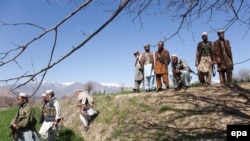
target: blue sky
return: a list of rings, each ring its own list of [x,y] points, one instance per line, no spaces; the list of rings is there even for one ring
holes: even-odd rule
[[[179,22],[174,22],[166,15],[157,14],[153,15],[142,16],[142,23],[138,20],[132,21],[132,15],[123,14],[117,18],[102,31],[79,50],[49,71],[44,79],[47,81],[62,83],[76,81],[85,83],[89,81],[95,81],[101,83],[115,83],[133,86],[134,80],[134,59],[133,52],[137,50],[143,52],[143,46],[148,43],[152,45],[157,45],[158,41],[170,36],[177,29]],[[61,20],[72,12],[80,3],[63,4],[52,0],[50,4],[45,0],[0,0],[0,20],[9,23],[33,23],[48,29],[54,26]],[[55,52],[54,60],[56,60],[65,54],[74,46],[76,46],[83,41],[86,37],[83,33],[89,34],[101,25],[112,13],[108,10],[115,9],[116,3],[112,3],[106,2],[110,4],[103,5],[99,4],[93,4],[80,12],[67,22],[59,29],[58,42]],[[193,70],[196,70],[194,63],[197,42],[201,41],[201,33],[205,31],[208,32],[209,40],[213,41],[217,39],[216,29],[222,28],[225,23],[222,17],[225,15],[219,14],[212,19],[210,23],[205,23],[207,15],[194,22],[191,27],[182,29],[178,35],[165,42],[165,48],[169,50],[171,54],[177,54],[180,58],[185,59]],[[1,77],[0,80],[16,77],[26,72],[33,72],[38,71],[45,66],[48,61],[51,48],[53,41],[51,32],[43,38],[30,45],[30,47],[17,60],[21,68],[13,62],[0,68]],[[0,52],[5,52],[16,47],[16,45],[23,45],[42,32],[37,28],[25,26],[0,26]],[[249,35],[245,35],[247,28],[237,23],[226,32],[225,38],[230,40],[232,48],[234,64],[243,61],[249,58],[250,47],[248,47]],[[249,68],[250,61],[235,66],[234,73],[243,68]],[[156,51],[157,47],[151,45],[151,51]],[[218,80],[218,75],[212,79]],[[198,77],[193,76],[195,80]],[[41,76],[36,79],[41,79]]]

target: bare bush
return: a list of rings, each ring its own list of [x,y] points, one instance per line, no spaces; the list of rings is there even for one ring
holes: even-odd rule
[[[12,97],[8,97],[6,96],[4,97],[0,97],[0,107],[8,107],[6,106],[11,107],[16,103],[16,99]]]
[[[241,81],[250,81],[250,69],[244,68],[243,68],[239,70],[237,74],[235,74],[235,79]]]
[[[90,82],[86,82],[88,83],[86,84],[84,89],[88,92],[89,95],[92,89],[93,91],[93,85],[91,81],[88,81]]]

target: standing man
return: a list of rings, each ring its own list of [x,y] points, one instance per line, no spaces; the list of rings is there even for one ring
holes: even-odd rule
[[[12,129],[13,140],[18,141],[40,141],[39,137],[38,137],[36,129],[35,130],[36,121],[34,113],[34,111],[28,103],[28,95],[25,93],[19,93],[18,97],[17,95],[17,100],[19,107],[17,113],[15,117],[12,121],[10,125],[11,131]]]
[[[169,89],[168,71],[168,66],[170,62],[170,58],[169,51],[165,49],[164,48],[164,43],[163,41],[159,41],[158,44],[158,51],[156,51],[155,56],[156,59],[154,69],[156,75],[157,91],[161,91],[162,89],[162,84],[161,79],[163,79],[163,83],[165,84],[166,89]]]
[[[45,116],[44,121],[40,129],[39,133],[40,133],[42,138],[46,139],[48,141],[55,141],[57,136],[59,135],[60,126],[58,126],[61,118],[61,113],[60,106],[59,102],[55,96],[55,94],[53,90],[48,90],[44,93],[46,93],[46,97],[48,98],[48,104],[45,108],[45,113],[44,111]]]
[[[39,123],[42,124],[44,121],[44,115],[45,111],[48,101],[45,93],[43,94],[42,94],[41,98],[42,96],[42,104],[41,108],[40,119]]]
[[[134,85],[133,92],[140,92],[139,87],[143,79],[143,70],[142,63],[140,61],[140,55],[139,51],[136,51],[134,54],[136,60],[135,61],[135,80]]]
[[[203,41],[199,42],[197,46],[195,62],[195,66],[197,67],[198,75],[199,80],[202,85],[205,86],[211,85],[212,69],[213,62],[212,49],[212,42],[210,41],[208,41],[208,36],[206,32],[203,32],[201,36]]]
[[[141,60],[143,67],[144,73],[143,71],[144,79],[144,83],[145,91],[148,92],[153,91],[155,90],[154,83],[155,76],[154,73],[154,56],[153,52],[150,51],[150,45],[148,44],[144,46],[144,48],[145,52],[142,53]]]
[[[230,41],[225,39],[224,37],[225,33],[224,30],[221,30],[217,32],[217,34],[219,38],[218,40],[214,41],[213,46],[213,54],[214,60],[217,65],[217,70],[219,73],[220,84],[232,83],[232,77],[233,63],[233,59],[231,50]]]
[[[93,98],[87,93],[82,91],[77,91],[74,93],[78,96],[77,97],[79,104],[77,105],[80,109],[80,116],[79,116],[81,121],[82,121],[84,126],[83,130],[86,132],[89,128],[89,121],[91,120],[91,116],[98,114],[96,113],[98,112],[93,109],[94,102]]]
[[[177,55],[175,54],[174,53],[171,57],[171,64],[173,75],[173,79],[172,77],[174,84],[174,86],[176,91],[182,88],[187,88],[185,89],[189,88],[191,79],[190,72],[190,68],[187,63],[184,59],[179,59]]]

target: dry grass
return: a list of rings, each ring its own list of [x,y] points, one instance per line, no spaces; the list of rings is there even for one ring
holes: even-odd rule
[[[65,125],[84,137],[88,141],[103,141],[107,140],[116,141],[140,141],[183,140],[224,140],[226,135],[226,126],[229,124],[250,124],[250,83],[240,83],[240,84],[224,87],[219,86],[203,87],[197,87],[177,92],[172,90],[156,93],[146,93],[122,95],[99,95],[94,97],[96,103],[95,108],[100,112],[97,118],[91,123],[90,128],[87,133],[81,131],[83,125],[82,124],[79,119],[79,112],[76,107],[75,98],[64,100],[60,103],[66,107],[63,107],[63,113],[66,118]]]

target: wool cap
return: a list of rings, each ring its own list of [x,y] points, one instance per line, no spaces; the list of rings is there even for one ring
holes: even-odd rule
[[[29,96],[25,93],[19,93],[19,96],[26,97],[27,97]]]
[[[45,97],[47,95],[44,93],[40,96]]]

